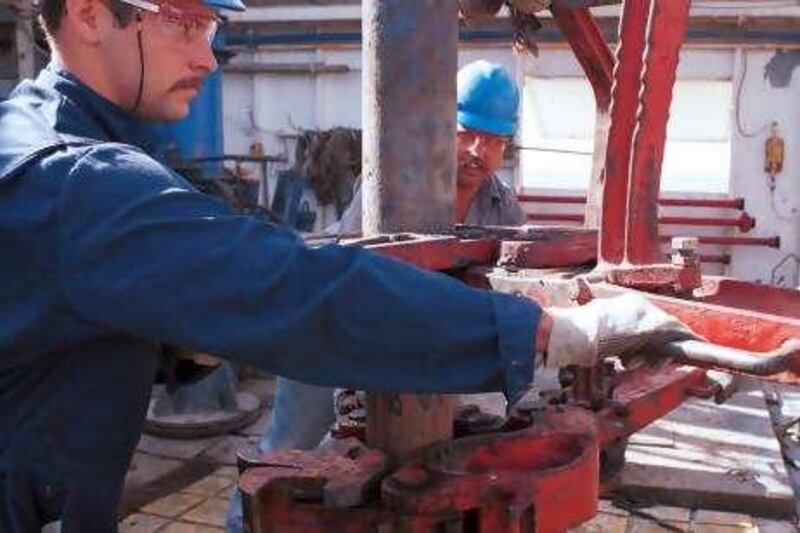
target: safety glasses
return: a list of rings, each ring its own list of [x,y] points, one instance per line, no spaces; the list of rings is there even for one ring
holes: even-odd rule
[[[170,0],[157,3],[146,0],[119,0],[122,2],[138,8],[153,15],[155,24],[163,34],[171,38],[184,40],[188,43],[194,43],[204,41],[210,44],[213,40],[219,27],[219,19],[214,12],[197,5],[198,3],[178,0]]]
[[[471,130],[460,130],[456,132],[460,144],[471,146],[476,144],[480,144],[490,149],[504,150],[510,138],[503,136]]]

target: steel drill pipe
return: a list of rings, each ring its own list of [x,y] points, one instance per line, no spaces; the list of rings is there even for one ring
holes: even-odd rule
[[[364,132],[363,141],[363,229],[365,235],[409,231],[432,233],[442,232],[452,226],[454,209],[456,160],[455,140],[456,136],[456,91],[458,27],[458,0],[366,0],[363,4],[363,34],[362,111]]]
[[[436,233],[451,228],[454,220],[456,165],[456,85],[458,49],[458,0],[365,0],[362,4],[362,104],[363,130],[362,172],[363,208],[362,223],[364,235],[370,237],[377,234],[409,231]],[[453,399],[443,395],[371,394],[367,395],[367,442],[396,458],[403,457],[428,444],[452,438]]]

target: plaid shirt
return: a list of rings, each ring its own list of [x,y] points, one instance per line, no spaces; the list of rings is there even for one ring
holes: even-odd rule
[[[512,190],[501,181],[494,173],[480,188],[473,199],[464,222],[468,224],[498,226],[517,226],[525,223],[526,218]]]

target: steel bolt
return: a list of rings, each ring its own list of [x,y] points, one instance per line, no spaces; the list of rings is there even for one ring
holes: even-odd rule
[[[699,239],[696,237],[673,237],[671,243],[672,250],[679,253],[684,252],[695,252],[699,245]]]
[[[698,263],[698,258],[696,251],[699,245],[699,239],[695,237],[674,237],[672,240],[672,249],[673,253],[671,257],[671,261],[673,265],[681,267],[689,266],[693,266]]]

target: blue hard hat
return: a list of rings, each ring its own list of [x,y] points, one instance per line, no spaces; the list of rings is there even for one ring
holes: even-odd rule
[[[246,8],[245,4],[240,0],[204,0],[203,3],[207,6],[213,9],[225,10],[240,11],[244,11]]]
[[[469,129],[502,136],[511,136],[516,132],[518,121],[519,91],[509,72],[501,65],[481,60],[469,64],[460,69],[457,76],[457,120],[460,125]]]

